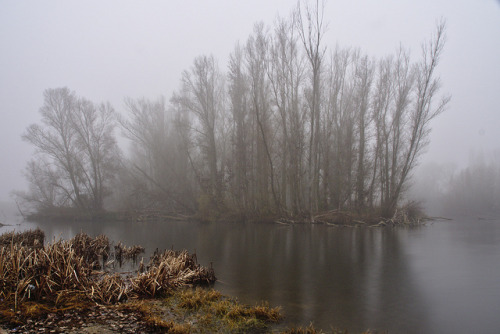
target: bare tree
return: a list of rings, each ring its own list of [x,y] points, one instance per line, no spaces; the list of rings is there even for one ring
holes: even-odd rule
[[[144,99],[133,100],[129,98],[124,101],[128,112],[128,117],[119,119],[125,136],[133,142],[132,155],[127,165],[128,175],[124,175],[134,186],[126,192],[128,197],[135,198],[134,205],[139,209],[152,208],[176,212],[183,211],[192,212],[194,208],[194,196],[189,171],[189,162],[185,145],[185,136],[187,131],[184,120],[180,114],[176,114],[174,110],[167,109],[164,98],[160,97],[155,102]]]
[[[109,180],[113,178],[119,166],[120,155],[115,138],[113,134],[115,123],[115,112],[109,103],[103,104],[96,106],[90,101],[83,98],[79,98],[74,112],[71,116],[73,130],[76,132],[77,136],[76,144],[83,155],[83,159],[81,159],[81,175],[84,180],[85,192],[90,195],[92,201],[91,206],[93,210],[100,211],[103,209],[104,199],[112,191],[107,187]]]
[[[269,84],[267,76],[269,64],[269,39],[267,35],[264,31],[264,25],[260,23],[255,25],[253,35],[249,37],[246,47],[246,64],[250,85],[251,107],[251,112],[254,118],[256,145],[256,172],[255,176],[257,185],[257,209],[263,212],[275,210],[281,211],[281,203],[276,189],[275,170],[271,135],[272,110],[270,104]],[[273,203],[272,207],[269,198],[269,190],[272,195]]]
[[[225,100],[224,81],[221,73],[213,56],[202,56],[196,58],[190,71],[183,72],[180,92],[173,95],[171,102],[179,108],[187,111],[193,114],[196,119],[193,129],[196,133],[197,145],[201,150],[205,164],[208,167],[206,172],[196,172],[204,179],[200,180],[204,192],[209,196],[210,206],[217,208],[223,208],[222,177],[223,171],[218,154],[216,139],[219,131],[223,131],[221,125],[223,115]],[[204,174],[209,174],[206,180]]]
[[[27,171],[29,180],[33,190],[38,188],[39,192],[32,192],[30,196],[34,201],[38,197],[47,198],[48,194],[45,190],[57,191],[59,199],[51,201],[56,205],[65,205],[69,201],[73,207],[83,210],[96,211],[102,210],[105,196],[109,194],[107,186],[120,159],[120,154],[113,135],[114,120],[112,107],[104,104],[97,108],[91,101],[77,98],[75,94],[66,88],[48,89],[44,92],[44,104],[40,110],[42,117],[42,125],[36,124],[30,125],[22,138],[35,146],[37,155],[44,163],[29,163]]]
[[[366,200],[367,160],[367,155],[368,137],[367,133],[370,123],[370,119],[368,114],[370,105],[370,95],[374,71],[373,68],[373,64],[365,55],[357,60],[355,72],[355,107],[357,111],[356,119],[357,125],[357,129],[359,134],[357,154],[356,187],[355,196],[355,205],[358,210],[365,208]]]
[[[281,175],[280,190],[281,204],[296,214],[302,210],[301,183],[303,153],[301,149],[303,136],[302,116],[300,108],[301,95],[300,90],[303,80],[303,62],[299,52],[298,34],[293,15],[290,20],[281,19],[277,20],[270,48],[270,65],[267,70],[274,103],[279,113],[279,121],[276,125],[281,130],[280,146],[277,150],[280,154],[280,171]]]
[[[233,155],[232,169],[234,174],[231,190],[234,195],[236,204],[240,212],[244,213],[250,205],[248,193],[248,175],[249,171],[248,164],[250,158],[249,155],[248,144],[250,140],[249,127],[250,122],[248,106],[249,102],[247,78],[245,73],[244,64],[244,51],[238,43],[230,57],[228,79],[228,85],[230,109],[232,114],[233,127],[232,131]]]
[[[436,104],[434,101],[440,88],[440,82],[439,78],[435,76],[435,70],[439,62],[444,47],[445,39],[445,22],[440,22],[437,27],[436,32],[431,41],[422,45],[422,60],[414,67],[415,75],[415,79],[414,100],[412,105],[405,99],[400,96],[405,94],[408,88],[404,85],[398,85],[398,97],[396,104],[395,126],[393,127],[393,131],[399,132],[398,126],[399,109],[409,105],[411,108],[408,115],[408,120],[405,135],[407,139],[404,147],[399,147],[400,143],[392,143],[396,150],[402,152],[401,163],[393,167],[391,173],[391,187],[390,192],[382,205],[383,213],[388,216],[393,213],[398,203],[398,201],[410,174],[418,162],[418,158],[428,143],[430,130],[430,121],[443,112],[450,100],[450,96],[445,96]],[[397,67],[396,72],[399,78],[401,68]],[[393,157],[397,155],[395,151]],[[406,81],[410,79],[403,79]]]
[[[374,208],[376,199],[379,197],[382,204],[384,201],[384,186],[386,178],[383,167],[388,155],[383,153],[388,151],[388,117],[394,93],[392,79],[392,69],[394,61],[392,57],[388,57],[378,62],[377,73],[377,77],[374,90],[374,94],[371,102],[372,108],[372,121],[374,125],[375,137],[375,141],[372,145],[373,155],[371,160],[372,168],[370,181],[370,185],[368,189],[368,201],[370,208]]]
[[[326,49],[322,45],[322,41],[326,27],[324,23],[324,2],[316,1],[313,9],[306,3],[303,9],[299,2],[297,9],[296,16],[296,22],[298,27],[298,31],[304,47],[305,53],[310,65],[311,86],[308,100],[310,115],[309,122],[309,154],[308,165],[309,179],[308,198],[309,212],[312,213],[318,211],[319,187],[319,170],[320,154],[319,150],[320,128],[320,104],[321,98],[320,94],[321,72],[323,57]]]
[[[350,75],[352,71],[352,52],[348,49],[344,50],[337,48],[331,58],[331,63],[328,69],[328,74],[326,88],[326,103],[323,123],[324,125],[324,133],[322,139],[323,151],[324,187],[328,184],[324,196],[330,198],[330,205],[337,209],[343,208],[350,198],[352,193],[351,180],[353,158],[354,132],[354,121],[353,86]]]
[[[74,93],[65,88],[47,89],[44,93],[44,104],[40,110],[43,125],[35,124],[30,125],[23,137],[24,140],[35,146],[37,155],[45,156],[54,164],[54,168],[60,173],[61,177],[57,183],[57,187],[66,194],[74,206],[81,209],[85,209],[87,205],[83,194],[81,190],[82,184],[81,169],[82,164],[80,150],[77,144],[77,134],[73,131],[72,124],[72,116],[76,103],[77,98]]]

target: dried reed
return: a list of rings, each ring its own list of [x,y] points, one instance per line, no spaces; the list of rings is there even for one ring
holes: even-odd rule
[[[214,282],[216,278],[212,269],[205,268],[197,264],[196,255],[186,252],[166,251],[162,253],[155,253],[147,267],[147,271],[131,278],[123,278],[120,274],[96,272],[95,269],[99,267],[99,257],[107,258],[109,254],[109,239],[103,235],[94,238],[82,233],[67,241],[60,241],[41,247],[33,247],[43,234],[37,231],[38,239],[11,233],[0,237],[0,241],[10,239],[9,243],[0,245],[0,300],[4,300],[0,308],[0,314],[14,308],[14,314],[21,304],[30,301],[43,301],[56,306],[90,301],[101,304],[109,304],[119,302],[128,298],[153,297],[184,285]],[[143,247],[137,246],[129,248],[122,246],[130,254],[136,254]]]
[[[216,280],[214,272],[212,268],[206,268],[201,266],[197,263],[195,254],[190,254],[186,251],[177,251],[167,250],[161,253],[156,251],[152,257],[148,266],[148,270],[144,273],[140,273],[137,277],[131,279],[131,294],[135,297],[153,297],[168,291],[170,289],[176,288],[184,285],[210,283]]]
[[[114,247],[115,249],[115,258],[120,262],[123,260],[134,259],[132,260],[136,261],[138,255],[144,252],[145,251],[144,247],[136,245],[129,247],[125,246],[120,242]]]
[[[16,244],[21,244],[28,247],[37,247],[39,248],[43,246],[44,242],[45,236],[44,232],[37,228],[37,229],[33,230],[29,230],[24,232],[18,233],[14,232],[10,232],[0,235],[0,246],[9,246],[11,243]]]
[[[99,257],[101,257],[103,262],[104,262],[109,258],[110,246],[109,240],[107,236],[101,235],[93,238],[84,233],[78,233],[72,240],[71,238],[71,243],[77,255],[82,256],[85,262],[89,264],[93,269],[100,269]]]

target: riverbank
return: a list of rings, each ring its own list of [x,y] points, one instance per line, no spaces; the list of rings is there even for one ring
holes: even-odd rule
[[[272,308],[264,304],[251,307],[240,304],[235,300],[227,297],[212,289],[193,288],[186,288],[173,291],[165,296],[153,299],[135,300],[109,305],[96,304],[78,308],[62,308],[48,310],[20,323],[10,325],[9,331],[16,333],[111,333],[241,333],[253,332],[262,333],[271,331],[270,325],[278,322],[282,317],[278,308]]]
[[[155,252],[147,265],[140,263],[136,272],[124,274],[111,270],[111,263],[136,256],[139,246],[129,247],[119,244],[112,248],[106,236],[91,237],[82,233],[67,241],[59,241],[44,246],[44,235],[41,230],[19,233],[7,233],[0,237],[0,324],[12,333],[109,333],[113,332],[130,333],[156,333],[160,332],[179,333],[218,332],[262,332],[269,329],[269,324],[278,322],[282,317],[279,308],[272,308],[265,303],[251,307],[240,304],[237,300],[227,297],[212,289],[200,288],[216,281],[213,269],[198,265],[195,254],[189,254],[185,251],[173,251]]]
[[[21,323],[11,324],[0,328],[0,334],[7,333],[66,333],[71,334],[84,333],[89,334],[138,333],[172,333],[177,334],[200,333],[269,333],[292,334],[311,334],[328,333],[315,328],[312,324],[306,327],[285,328],[280,323],[283,317],[279,307],[271,308],[264,302],[260,305],[253,306],[243,305],[235,299],[223,295],[216,290],[199,288],[184,288],[171,293],[167,297],[137,301],[131,301],[114,305],[89,305],[83,308],[47,309]],[[348,334],[345,330],[332,329],[329,333],[336,334]],[[366,330],[365,334],[378,332]],[[35,308],[37,304],[31,304]]]
[[[185,214],[152,209],[135,211],[122,211],[84,212],[69,208],[57,208],[50,211],[33,213],[25,216],[26,220],[39,222],[48,221],[98,221],[103,222],[122,221],[146,222],[175,220],[179,221],[224,222],[241,222],[270,223],[287,225],[298,224],[319,224],[337,227],[359,227],[412,226],[424,224],[429,221],[444,218],[438,217],[430,217],[425,214],[418,203],[411,202],[397,208],[390,218],[381,215],[380,210],[375,208],[358,211],[352,210],[335,210],[323,211],[313,214],[274,214],[240,213],[229,210],[210,217],[205,217],[198,214]]]
[[[148,264],[138,263],[134,272],[121,273],[112,265],[120,261],[133,260],[144,249],[139,246],[127,247],[120,242],[116,245],[111,244],[106,236],[91,237],[81,232],[69,240],[63,240],[44,245],[45,234],[40,230],[33,230],[20,233],[11,232],[0,235],[0,333],[93,333],[97,334],[116,333],[316,333],[323,333],[311,326],[304,328],[286,328],[283,323],[284,315],[279,307],[272,307],[264,301],[252,306],[244,304],[211,288],[211,284],[216,280],[213,270],[197,263],[196,255],[181,251],[154,252]],[[345,331],[332,331],[332,333],[345,333]]]

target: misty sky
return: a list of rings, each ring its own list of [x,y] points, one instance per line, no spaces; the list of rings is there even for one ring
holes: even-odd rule
[[[66,87],[95,102],[110,101],[118,112],[123,112],[123,97],[140,98],[169,97],[179,86],[181,72],[190,67],[195,57],[204,54],[212,54],[218,59],[221,70],[227,68],[227,59],[237,41],[245,42],[257,20],[271,26],[277,15],[288,16],[297,1],[254,0],[250,1],[223,0],[143,1],[0,1],[0,200],[8,200],[11,190],[27,188],[21,173],[34,150],[20,138],[29,124],[40,121],[38,110],[43,102],[42,92],[48,88]],[[443,17],[448,22],[447,43],[439,70],[443,85],[442,91],[453,95],[447,111],[434,122],[430,146],[423,160],[429,161],[466,163],[472,148],[488,152],[500,147],[500,1],[496,0],[331,0],[326,2],[325,18],[329,23],[325,44],[332,50],[337,43],[342,47],[358,47],[370,56],[379,57],[392,53],[400,44],[410,49],[415,60],[420,55],[420,42],[429,39],[434,30],[436,21]]]

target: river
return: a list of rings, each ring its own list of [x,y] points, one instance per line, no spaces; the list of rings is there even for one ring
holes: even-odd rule
[[[196,254],[201,265],[213,264],[218,280],[214,287],[225,293],[237,297],[241,302],[253,304],[265,299],[273,306],[281,305],[286,315],[285,323],[306,326],[312,321],[316,328],[328,330],[332,327],[346,329],[356,334],[369,328],[398,333],[497,333],[500,326],[500,221],[459,218],[452,221],[441,221],[415,228],[339,228],[316,225],[285,225],[238,223],[158,222],[138,223],[103,223],[99,222],[57,223],[43,223],[25,222],[4,213],[3,221],[13,225],[0,227],[0,233],[39,227],[46,232],[47,241],[59,238],[69,238],[83,230],[91,235],[106,234],[115,242],[121,241],[128,245],[141,244],[150,252],[157,248],[186,249]]]

